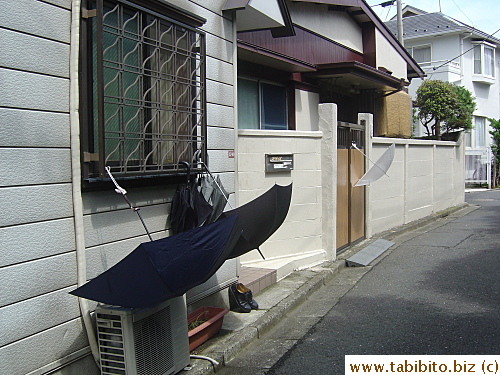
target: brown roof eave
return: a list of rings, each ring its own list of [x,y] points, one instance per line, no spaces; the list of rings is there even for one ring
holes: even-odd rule
[[[306,73],[305,75],[309,77],[316,77],[318,78],[330,75],[351,74],[382,85],[389,86],[395,89],[400,89],[410,83],[403,79],[399,79],[389,74],[362,63],[355,61],[327,64],[321,64],[317,66],[317,71],[315,72]]]
[[[281,62],[296,68],[295,71],[310,72],[316,71],[316,65],[312,64],[281,54],[275,52],[243,41],[238,40],[237,45],[238,49],[242,49],[256,54],[263,57]]]

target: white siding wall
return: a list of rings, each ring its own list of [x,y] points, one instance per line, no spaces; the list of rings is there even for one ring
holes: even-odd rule
[[[394,77],[407,79],[407,65],[403,57],[399,54],[378,29],[376,29],[376,45],[377,67],[384,67],[391,71]]]
[[[302,90],[295,89],[295,113],[296,130],[301,131],[317,131],[319,127],[318,128],[319,118],[318,110],[319,100],[319,94]]]
[[[35,371],[42,373],[54,369],[61,358],[88,354],[87,339],[81,322],[77,299],[67,293],[76,285],[76,262],[71,183],[69,107],[69,65],[71,0],[5,0],[0,13],[0,148],[0,244],[0,374],[23,374]],[[208,143],[211,169],[220,173],[224,185],[229,192],[235,191],[235,159],[228,159],[228,151],[235,148],[233,101],[233,22],[223,17],[220,10],[225,0],[207,2],[203,1],[176,0],[170,2],[208,20],[203,27],[207,40]],[[85,243],[87,250],[88,278],[94,277],[121,259],[141,242],[147,240],[141,223],[119,195],[111,191],[83,193]],[[134,204],[142,207],[141,214],[156,238],[167,234],[167,216],[175,186],[129,189],[129,198]],[[90,357],[71,364],[73,372],[88,375],[98,372]],[[233,261],[223,271],[224,278],[236,276],[236,265]]]
[[[322,4],[317,4],[311,8],[311,4],[292,3],[289,6],[290,13],[294,23],[306,28],[359,52],[363,52],[362,31],[358,24],[344,12],[336,12],[328,10],[328,5]]]

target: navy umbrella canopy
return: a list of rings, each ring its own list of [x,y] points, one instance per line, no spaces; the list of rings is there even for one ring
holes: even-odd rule
[[[234,215],[217,221],[214,223],[158,240],[143,243],[122,260],[106,271],[70,293],[76,296],[112,305],[134,308],[142,308],[154,306],[170,298],[182,295],[190,289],[208,280],[222,265],[232,251],[241,234],[238,217]]]
[[[281,186],[276,184],[266,192],[255,199],[242,206],[232,210],[224,212],[221,217],[228,217],[237,215],[242,232],[238,241],[229,255],[228,259],[235,258],[255,249],[260,251],[259,246],[267,240],[282,224],[287,215],[291,201],[292,189],[292,184],[285,186]]]

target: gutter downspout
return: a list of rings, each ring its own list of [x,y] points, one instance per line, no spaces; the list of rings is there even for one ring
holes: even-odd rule
[[[77,285],[78,287],[86,283],[86,261],[83,218],[83,205],[81,187],[80,144],[79,98],[79,55],[81,0],[72,0],[71,17],[70,68],[70,106],[69,110],[70,116],[70,141],[72,180],[72,190],[74,221],[75,239],[77,266]],[[91,351],[96,363],[99,368],[99,351],[87,300],[82,298],[78,298],[84,326],[87,334]]]

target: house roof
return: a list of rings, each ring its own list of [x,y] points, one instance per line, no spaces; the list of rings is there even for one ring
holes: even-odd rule
[[[345,11],[357,22],[361,25],[368,22],[373,22],[376,28],[384,35],[387,40],[403,58],[406,62],[408,67],[408,78],[423,77],[426,75],[421,68],[403,46],[399,42],[392,32],[380,19],[368,4],[363,0],[289,0],[293,2],[299,2],[321,4],[327,4],[333,9],[338,8]]]
[[[409,5],[406,5],[402,11],[402,17],[409,17],[411,16],[425,14],[429,12],[427,12]],[[393,20],[397,19],[397,15],[390,19]]]
[[[491,36],[486,33],[464,23],[447,16],[439,12],[435,12],[431,13],[426,13],[418,15],[403,17],[403,35],[404,39],[420,38],[426,36],[434,36],[455,33],[472,33],[473,37],[481,38],[498,45],[500,45],[500,39]],[[393,35],[397,35],[397,20],[393,19],[385,23]]]

